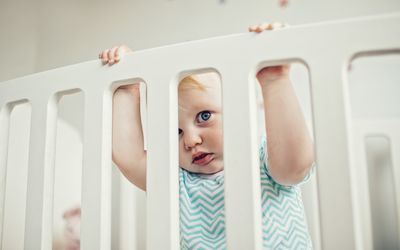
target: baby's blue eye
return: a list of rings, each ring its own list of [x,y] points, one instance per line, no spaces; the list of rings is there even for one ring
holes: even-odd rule
[[[199,113],[197,117],[198,118],[198,122],[203,122],[209,120],[211,116],[211,113],[208,111],[203,111]]]

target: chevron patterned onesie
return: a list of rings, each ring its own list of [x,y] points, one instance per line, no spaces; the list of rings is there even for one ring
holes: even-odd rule
[[[226,249],[225,232],[224,185],[224,180],[223,171],[212,175],[206,175],[191,173],[181,168],[179,172],[180,192],[180,233],[181,249]],[[262,215],[263,249],[312,249],[312,246],[306,223],[300,189],[298,186],[283,186],[275,182],[270,176],[268,171],[268,167],[265,163],[266,154],[265,145],[265,138],[263,138],[260,149],[261,190],[262,198]]]

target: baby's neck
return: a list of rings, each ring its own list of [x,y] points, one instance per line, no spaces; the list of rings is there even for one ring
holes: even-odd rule
[[[224,170],[214,173],[210,174],[196,173],[194,174],[198,175],[200,178],[207,179],[214,179],[219,176],[224,175]]]

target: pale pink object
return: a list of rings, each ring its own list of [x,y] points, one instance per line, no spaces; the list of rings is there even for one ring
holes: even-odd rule
[[[287,6],[288,4],[288,0],[279,0],[279,6],[283,8]]]
[[[65,240],[65,250],[79,250],[80,248],[80,235],[81,213],[81,209],[80,207],[76,207],[66,211],[63,215],[63,219],[64,218],[66,223],[65,226],[64,232]]]

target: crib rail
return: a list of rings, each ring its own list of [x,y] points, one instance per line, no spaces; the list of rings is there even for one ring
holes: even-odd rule
[[[363,249],[363,237],[358,219],[360,208],[353,196],[354,184],[352,175],[349,114],[345,70],[350,60],[358,55],[373,53],[398,53],[400,49],[400,14],[389,14],[385,16],[362,18],[294,27],[260,35],[242,34],[210,39],[139,51],[125,57],[124,62],[112,67],[105,67],[97,60],[48,71],[0,83],[0,218],[3,218],[5,179],[7,164],[8,126],[10,110],[18,102],[30,102],[32,109],[25,242],[25,249],[51,249],[51,230],[55,132],[58,98],[75,91],[82,91],[84,95],[84,120],[82,194],[82,216],[81,249],[110,249],[111,171],[111,116],[112,94],[117,87],[130,81],[143,80],[147,86],[147,131],[148,161],[147,200],[148,218],[147,249],[179,249],[179,227],[178,200],[174,198],[178,192],[177,155],[177,96],[176,87],[179,78],[186,74],[213,69],[221,74],[223,93],[224,151],[227,237],[228,249],[261,249],[261,217],[257,167],[256,123],[253,93],[255,72],[263,66],[293,60],[302,62],[307,65],[311,78],[312,100],[318,169],[317,174],[318,180],[321,239],[322,249]],[[243,165],[250,166],[243,173]]]

